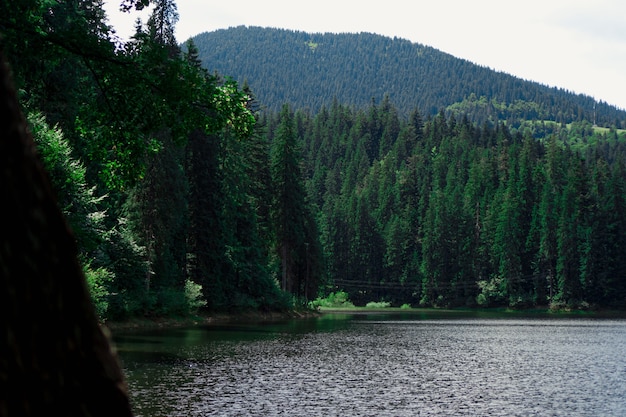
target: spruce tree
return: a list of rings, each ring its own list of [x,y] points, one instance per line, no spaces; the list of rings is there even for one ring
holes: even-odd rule
[[[301,159],[295,127],[294,118],[288,105],[284,105],[279,116],[279,123],[276,134],[271,146],[271,173],[274,193],[273,222],[276,235],[276,249],[281,262],[281,288],[285,291],[292,293],[298,292],[299,277],[297,276],[298,250],[304,243],[305,194],[301,168]]]

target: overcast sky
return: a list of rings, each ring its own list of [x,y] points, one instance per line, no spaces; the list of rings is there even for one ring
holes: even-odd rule
[[[514,2],[507,0],[452,0],[438,1],[376,0],[310,0],[306,1],[288,0],[177,0],[180,19],[176,27],[176,36],[180,43],[199,33],[241,25],[280,28],[312,32],[354,33],[367,32],[403,38],[432,47],[478,64],[526,79],[588,95],[626,109],[626,0],[527,0]],[[133,30],[137,13],[124,16],[116,12],[120,0],[106,0],[106,7],[110,22],[121,36],[128,36]]]

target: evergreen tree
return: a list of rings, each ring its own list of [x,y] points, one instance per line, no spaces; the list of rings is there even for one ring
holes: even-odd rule
[[[224,206],[224,198],[220,185],[222,177],[219,169],[220,147],[218,135],[207,135],[198,129],[190,135],[186,150],[186,172],[189,184],[189,225],[187,265],[189,276],[192,281],[202,286],[203,293],[208,303],[207,308],[211,310],[218,309],[222,306],[227,305],[227,293],[224,282],[226,280],[222,265],[223,258],[226,250],[222,235],[224,226],[220,208]]]
[[[154,4],[154,8],[150,17],[147,23],[151,35],[157,43],[168,46],[174,54],[178,52],[177,42],[174,33],[176,24],[179,18],[175,1],[171,0],[153,0]]]
[[[509,296],[509,305],[523,305],[532,302],[532,289],[528,283],[530,276],[526,275],[524,266],[527,258],[525,245],[529,231],[529,206],[532,207],[532,201],[529,194],[525,192],[526,188],[532,185],[529,181],[528,170],[528,161],[518,157],[520,150],[519,144],[515,143],[505,151],[509,154],[500,161],[507,170],[502,172],[503,180],[497,194],[496,204],[493,210],[497,215],[493,247],[495,270],[506,287],[506,292]],[[520,154],[526,155],[527,149],[523,149]]]
[[[40,113],[33,113],[28,116],[29,125],[37,145],[39,155],[50,177],[57,201],[76,237],[81,255],[86,259],[91,258],[102,242],[105,226],[103,222],[105,214],[99,205],[102,199],[96,196],[94,187],[89,186],[86,179],[86,167],[79,161],[74,159],[72,147],[59,128],[53,129],[46,123],[45,116]]]
[[[626,260],[623,254],[623,250],[626,246],[626,167],[623,159],[617,159],[612,169],[610,177],[605,185],[607,191],[603,200],[607,215],[606,232],[606,257],[609,262],[606,263],[604,273],[600,275],[603,279],[600,285],[605,303],[616,307],[623,306],[626,299]]]
[[[160,152],[152,157],[148,164],[145,177],[130,191],[126,209],[131,228],[144,247],[145,262],[148,267],[145,278],[143,294],[134,294],[134,296],[144,300],[144,311],[161,314],[179,314],[185,311],[184,291],[186,279],[186,237],[188,219],[187,212],[187,185],[182,166],[183,154],[182,149],[176,146],[166,139],[160,140],[164,145]]]
[[[581,291],[578,265],[579,267],[577,246],[578,230],[583,220],[579,217],[580,209],[579,194],[577,193],[573,170],[569,170],[566,184],[561,195],[559,205],[559,217],[557,225],[557,260],[556,264],[557,292],[555,299],[558,302],[570,303],[575,304],[581,301]]]
[[[276,249],[281,262],[281,288],[285,291],[299,295],[299,285],[301,277],[297,276],[298,270],[297,265],[301,260],[298,256],[300,248],[304,246],[305,204],[306,199],[301,169],[301,159],[293,116],[288,105],[284,105],[280,115],[280,121],[271,148],[271,172],[274,191],[273,223],[276,235]]]

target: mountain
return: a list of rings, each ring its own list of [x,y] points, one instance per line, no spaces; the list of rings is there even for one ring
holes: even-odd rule
[[[404,116],[416,108],[425,115],[432,115],[442,110],[467,115],[473,122],[482,123],[487,121],[506,120],[513,123],[520,120],[549,120],[561,123],[586,120],[602,126],[626,128],[626,112],[602,101],[597,102],[591,97],[521,79],[453,56],[428,46],[398,38],[392,38],[369,33],[348,34],[312,33],[271,28],[239,26],[200,34],[192,38],[199,51],[199,57],[209,71],[229,76],[242,83],[246,80],[260,104],[273,111],[278,111],[283,103],[288,103],[297,108],[308,108],[315,112],[335,99],[341,103],[362,108],[388,97]]]

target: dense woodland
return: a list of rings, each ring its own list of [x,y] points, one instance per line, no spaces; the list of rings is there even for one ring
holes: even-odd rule
[[[228,72],[214,73],[214,61],[203,64],[199,36],[181,46],[173,35],[177,17],[174,0],[155,0],[151,17],[128,42],[121,42],[109,28],[100,1],[1,0],[0,42],[11,63],[23,107],[63,210],[77,240],[93,300],[102,319],[119,319],[141,315],[181,315],[197,310],[289,309],[332,291],[346,290],[356,304],[379,300],[416,306],[624,306],[626,301],[626,157],[625,113],[608,105],[584,97],[522,81],[405,41],[364,34],[345,37],[369,50],[387,47],[389,53],[372,66],[388,68],[398,58],[390,44],[433,58],[422,65],[403,64],[404,71],[417,71],[417,78],[378,70],[359,82],[330,75],[323,84],[337,95],[326,105],[308,90],[309,73],[299,74],[297,94],[279,96],[272,106],[258,97],[256,85],[231,80]],[[275,30],[286,39],[301,37],[304,55],[319,58],[327,42],[344,40]],[[385,90],[361,93],[374,80],[381,85],[393,83],[412,97],[396,102]],[[278,95],[288,80],[269,71],[262,76]],[[253,56],[259,69],[276,56]],[[285,42],[264,49],[282,48],[284,57],[293,56]],[[125,1],[129,12],[147,2]],[[366,72],[354,62],[344,72]],[[535,101],[524,101],[519,94],[532,94]],[[300,95],[314,101],[302,103],[294,99]]]
[[[181,315],[201,307],[214,310],[241,308],[281,309],[293,307],[294,299],[305,294],[305,283],[295,282],[307,253],[313,257],[319,249],[316,238],[283,236],[275,225],[287,218],[304,225],[314,224],[305,208],[302,177],[284,173],[296,163],[289,147],[272,149],[256,127],[252,95],[233,82],[209,74],[202,68],[191,43],[184,54],[172,33],[177,19],[176,5],[172,0],[155,1],[151,17],[128,42],[121,42],[108,27],[100,0],[56,2],[32,0],[0,2],[2,47],[11,64],[23,108],[63,210],[75,234],[94,301],[103,319],[119,319],[141,315]],[[300,187],[303,200],[299,206],[279,206],[285,194],[294,190],[280,187]],[[290,273],[281,280],[279,248],[288,248]],[[311,282],[320,272],[314,261],[308,263]],[[147,2],[126,1],[130,13]],[[308,250],[293,248],[305,238]],[[286,126],[284,141],[295,141]],[[306,226],[301,233],[315,233],[314,228]]]
[[[515,127],[522,120],[549,120],[561,123],[588,120],[605,127],[625,128],[626,111],[587,96],[525,80],[460,59],[431,47],[399,38],[391,38],[369,33],[310,33],[280,29],[241,26],[199,34],[193,38],[204,66],[209,70],[228,75],[241,82],[247,81],[262,104],[269,110],[278,112],[283,103],[289,103],[295,108],[316,112],[324,105],[329,108],[335,98],[342,104],[363,108],[388,96],[401,116],[408,117],[415,107],[425,116],[436,115],[442,108],[481,125],[486,122],[494,124],[502,120]]]
[[[588,121],[561,128],[539,141],[529,131],[512,133],[505,125],[478,127],[465,118],[446,117],[443,112],[425,121],[417,110],[405,121],[387,100],[360,111],[337,103],[313,116],[305,112],[296,112],[295,118],[305,162],[306,187],[316,212],[328,268],[329,288],[346,290],[357,305],[379,300],[399,304],[431,306],[505,306],[524,307],[549,304],[556,307],[623,306],[626,299],[626,263],[623,256],[626,243],[626,133],[595,131]]]

